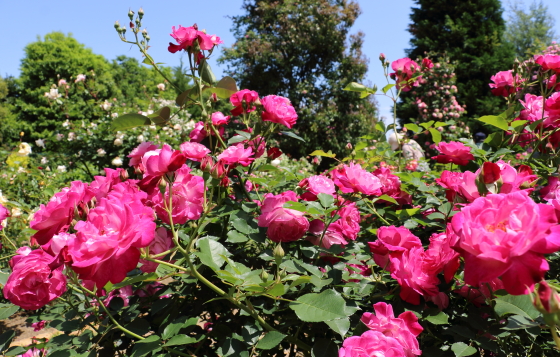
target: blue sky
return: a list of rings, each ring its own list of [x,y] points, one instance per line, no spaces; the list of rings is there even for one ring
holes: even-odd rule
[[[128,19],[126,15],[129,8],[135,11],[142,6],[146,14],[142,24],[148,29],[151,39],[151,55],[159,62],[172,66],[179,65],[179,56],[171,54],[167,51],[168,42],[172,40],[169,34],[173,25],[190,26],[196,22],[201,29],[206,29],[208,33],[220,36],[224,41],[224,46],[229,46],[235,41],[230,31],[233,22],[227,17],[241,14],[242,0],[168,0],[159,2],[131,0],[100,0],[93,2],[74,0],[36,1],[3,1],[0,13],[0,75],[19,75],[19,64],[24,55],[23,49],[28,43],[36,41],[38,37],[53,31],[72,33],[75,38],[95,52],[111,59],[123,54],[142,60],[138,50],[120,41],[112,25],[117,20],[126,25]],[[406,31],[413,0],[358,0],[363,12],[355,23],[353,33],[360,30],[366,33],[363,52],[370,60],[366,83],[382,86],[386,83],[378,57],[382,51],[391,62],[405,56],[404,50],[409,47],[410,34]],[[560,21],[560,0],[544,0],[543,3],[549,7],[551,13]],[[391,101],[377,96],[382,116],[391,117]],[[223,71],[213,60],[210,64],[219,79]],[[557,22],[555,30],[560,35],[560,23]],[[522,0],[529,5],[531,0]]]

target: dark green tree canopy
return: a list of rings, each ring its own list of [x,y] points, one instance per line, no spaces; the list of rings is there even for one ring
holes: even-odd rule
[[[245,0],[243,4],[244,15],[233,17],[233,31],[237,40],[233,47],[225,49],[219,61],[227,64],[227,73],[237,80],[239,87],[255,90],[262,96],[274,94],[288,97],[298,112],[299,119],[294,129],[307,140],[307,144],[285,142],[283,146],[284,150],[296,156],[306,155],[318,148],[340,152],[347,143],[364,134],[364,128],[373,122],[376,111],[373,102],[359,99],[358,94],[341,91],[350,81],[362,82],[367,71],[367,61],[363,56],[361,50],[364,34],[349,35],[349,31],[361,10],[356,2],[344,0],[261,0]]]
[[[452,62],[457,62],[456,70],[458,93],[457,98],[459,102],[466,104],[468,116],[474,118],[484,115],[499,112],[503,106],[503,101],[491,94],[488,84],[491,76],[500,71],[510,69],[514,59],[514,52],[512,46],[501,41],[505,30],[505,23],[502,17],[502,8],[499,0],[415,0],[416,7],[412,7],[410,31],[412,37],[410,42],[413,47],[408,50],[408,55],[413,59],[430,51],[447,55]]]

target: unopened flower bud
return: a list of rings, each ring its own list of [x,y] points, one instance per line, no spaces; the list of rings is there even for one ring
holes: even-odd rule
[[[213,102],[217,102],[219,99],[216,94],[217,93],[212,93],[211,97],[211,101]]]
[[[142,32],[143,37],[146,37],[148,33],[146,29],[144,29],[140,32]]]
[[[352,145],[350,142],[348,144],[347,142],[346,148],[350,150],[351,150],[353,146]]]
[[[124,26],[120,28],[120,32],[123,34],[125,34],[127,30],[126,27],[125,28]]]
[[[116,21],[114,25],[114,28],[118,31],[119,31],[120,25],[119,21]]]
[[[380,53],[379,58],[380,61],[383,62],[384,62],[386,58],[384,54],[385,53]]]
[[[537,292],[533,300],[533,303],[536,309],[543,314],[543,317],[545,321],[549,326],[553,326],[560,323],[560,297],[557,292],[548,285],[546,281],[543,280],[539,285]]]
[[[260,276],[264,283],[265,282],[268,280],[269,274],[264,270],[262,270],[262,272]]]
[[[131,10],[129,10],[128,15],[129,19],[132,21],[134,14],[135,13]]]
[[[144,15],[144,11],[142,7],[138,10],[138,15],[141,20]]]
[[[212,158],[210,156],[206,156],[202,158],[200,165],[200,169],[204,172],[210,172],[213,166],[214,166],[214,162]]]
[[[285,253],[281,245],[281,243],[277,243],[279,244],[274,248],[273,253],[273,255],[275,259],[276,265],[279,266],[282,262],[283,256],[284,258]]]

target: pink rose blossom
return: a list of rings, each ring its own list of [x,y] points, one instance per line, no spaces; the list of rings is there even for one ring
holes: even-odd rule
[[[204,181],[202,177],[190,174],[190,168],[184,164],[176,173],[175,179],[173,183],[172,200],[172,218],[174,224],[184,224],[189,220],[194,220],[199,219],[202,213],[204,197]],[[165,208],[169,201],[169,189],[167,189],[164,197],[159,191],[151,198],[157,216],[165,223],[170,224],[169,215]]]
[[[43,320],[36,322],[31,324],[31,327],[33,327],[35,332],[42,330],[44,328],[47,321]]]
[[[3,221],[10,216],[10,213],[8,209],[1,204],[0,205],[0,230],[2,230],[3,229],[2,222]]]
[[[28,310],[36,310],[62,295],[66,290],[66,277],[62,272],[64,266],[60,265],[53,269],[49,266],[54,263],[55,258],[42,250],[38,249],[33,251],[26,255],[14,257],[10,263],[13,271],[9,276],[3,291],[5,297],[14,304]]]
[[[174,245],[172,238],[172,233],[164,227],[159,227],[155,233],[155,237],[153,241],[149,246],[149,255],[156,255],[167,251],[171,249]],[[151,261],[141,259],[139,263],[142,263],[140,270],[145,273],[155,272],[159,264]],[[160,260],[165,257],[159,257]]]
[[[68,252],[72,259],[72,268],[79,274],[81,279],[93,280],[98,288],[103,288],[109,280],[114,284],[123,281],[127,274],[137,266],[140,255],[139,249],[148,246],[154,238],[155,227],[153,210],[143,204],[147,193],[136,191],[124,182],[115,186],[113,191],[106,197],[101,199],[95,208],[89,211],[86,221],[79,221],[75,226],[76,238],[68,241]]]
[[[251,147],[245,149],[243,143],[239,143],[229,147],[220,154],[217,158],[225,164],[232,165],[240,163],[243,166],[248,166],[256,159],[253,157],[253,151]]]
[[[474,156],[470,152],[470,147],[464,145],[463,143],[451,141],[450,143],[440,142],[435,148],[442,154],[431,158],[437,160],[438,163],[453,163],[459,165],[467,165],[469,161],[474,160]]]
[[[419,295],[426,296],[433,296],[438,295],[439,291],[437,286],[440,282],[436,275],[424,270],[424,251],[422,247],[414,247],[405,251],[399,256],[394,256],[390,255],[390,268],[391,276],[396,279],[401,287],[400,296],[404,301],[417,305],[420,303]]]
[[[519,83],[520,85],[521,78],[517,74],[514,82],[512,70],[506,71],[500,71],[490,78],[495,83],[490,83],[489,85],[493,94],[497,96],[502,96],[507,97],[507,96],[520,90]]]
[[[24,352],[26,353],[16,356],[19,357],[45,357],[47,353],[48,352],[44,349],[39,349],[34,347]]]
[[[295,124],[298,118],[297,114],[289,99],[284,97],[274,95],[270,95],[260,99],[264,109],[262,116],[262,120],[280,124],[290,128]]]
[[[516,295],[525,294],[532,290],[535,284],[541,280],[548,269],[548,264],[544,256],[560,249],[560,230],[553,207],[543,204],[536,204],[528,195],[526,191],[519,191],[506,194],[492,194],[477,199],[471,204],[452,217],[452,228],[458,239],[454,248],[460,252],[465,261],[465,283],[475,286],[501,277],[509,294]]]
[[[122,299],[124,304],[123,306],[129,306],[129,299],[133,294],[132,286],[131,285],[127,285],[127,286],[117,289],[112,290],[103,302],[103,304],[107,307],[109,307],[111,300],[117,297]]]
[[[340,225],[335,222],[329,225],[328,229],[326,230],[321,241],[321,236],[323,233],[325,225],[323,221],[318,219],[316,219],[310,222],[309,228],[309,232],[312,235],[308,235],[307,238],[312,244],[323,247],[327,249],[336,244],[344,246],[348,243],[344,238]]]
[[[355,203],[344,204],[338,211],[334,211],[340,216],[340,219],[334,222],[330,225],[339,225],[340,229],[346,239],[355,240],[360,230],[360,214],[357,208]]]
[[[224,114],[220,112],[213,112],[211,116],[212,124],[215,126],[219,126],[227,124],[229,122],[230,116],[224,116]]]
[[[547,112],[543,111],[543,106],[545,102],[542,97],[527,93],[524,97],[525,101],[519,100],[524,108],[520,113],[520,120],[526,120],[530,122],[534,122],[542,119],[549,116]]]
[[[398,204],[412,204],[412,197],[407,193],[401,190],[401,182],[398,176],[392,174],[390,168],[382,167],[372,172],[380,181],[382,185],[381,189],[381,193],[389,196],[395,199]],[[413,171],[417,168],[415,167],[406,168]]]
[[[555,176],[550,176],[548,179],[548,184],[541,189],[540,191],[540,195],[542,199],[548,202],[552,200],[556,200],[560,199],[560,185],[559,178]]]
[[[471,202],[480,196],[476,183],[476,174],[466,170],[464,173],[458,172],[452,172],[445,170],[442,173],[440,178],[436,179],[436,182],[443,187],[447,189],[446,194],[447,199],[452,202],[460,202],[459,197],[464,202]]]
[[[153,150],[145,153],[142,158],[142,163],[145,169],[144,176],[162,176],[169,172],[175,171],[185,163],[186,157],[178,150],[172,150],[169,145],[163,145],[162,149]]]
[[[203,141],[208,135],[208,133],[203,122],[199,120],[195,125],[194,129],[191,131],[189,135],[191,142],[195,142],[199,143]]]
[[[534,58],[536,63],[540,65],[544,71],[551,70],[552,70],[557,73],[560,73],[560,56],[556,55],[548,54],[544,55],[535,55]]]
[[[378,239],[374,242],[368,242],[370,250],[373,254],[374,261],[381,267],[389,271],[390,257],[399,256],[406,251],[416,247],[422,247],[420,239],[411,233],[406,227],[383,226],[378,229],[377,233]]]
[[[185,142],[180,145],[180,151],[184,154],[187,159],[194,161],[200,162],[205,156],[211,152],[207,147],[199,143],[195,142]]]
[[[215,44],[223,43],[220,39],[214,35],[210,36],[194,27],[182,27],[180,24],[178,30],[173,25],[171,36],[176,40],[178,44],[169,43],[169,47],[168,48],[169,52],[174,53],[181,50],[186,50],[194,45],[194,42],[196,39],[201,50],[209,50],[213,48]]]
[[[454,250],[451,245],[451,236],[444,233],[440,233],[438,234],[433,234],[430,238],[430,244],[428,248],[424,253],[423,270],[432,275],[436,275],[443,271],[445,280],[449,283],[453,278],[460,265],[459,253]]]
[[[414,87],[418,86],[420,77],[418,78],[411,84],[407,83],[416,75],[420,75],[420,66],[414,61],[409,58],[403,58],[392,62],[391,67],[395,72],[390,74],[390,77],[395,80],[398,88],[402,88],[402,91],[410,91]]]
[[[309,228],[309,221],[304,217],[305,213],[291,209],[283,208],[283,204],[289,201],[297,202],[297,195],[292,191],[288,191],[278,195],[266,194],[261,209],[261,214],[258,220],[259,227],[268,227],[267,235],[273,242],[290,242],[302,238]]]
[[[129,165],[131,167],[139,168],[138,169],[143,172],[144,168],[142,164],[142,158],[146,152],[155,150],[159,147],[151,142],[143,142],[134,149],[131,152],[128,156],[130,158]]]
[[[343,193],[361,193],[367,195],[380,195],[382,185],[380,180],[371,173],[361,168],[359,164],[350,163],[349,167],[344,164],[342,168],[333,170],[332,174],[334,182]]]
[[[383,302],[380,302],[373,305],[376,314],[366,312],[362,315],[361,322],[371,330],[383,333],[385,336],[394,338],[401,344],[405,351],[406,356],[422,355],[421,354],[417,337],[423,330],[422,326],[418,323],[418,319],[412,311],[407,311],[402,313],[396,318],[393,312],[392,306]]]
[[[339,351],[339,357],[408,357],[405,352],[403,347],[397,339],[385,336],[382,332],[370,330],[368,330],[360,336],[353,336],[348,338],[343,341],[343,345]]]
[[[253,105],[259,101],[259,96],[257,92],[246,89],[243,89],[233,94],[230,98],[230,103],[236,107],[230,111],[233,116],[238,116],[244,113],[249,113],[255,110],[257,108]]]
[[[334,195],[336,191],[334,183],[331,179],[325,176],[321,175],[315,175],[304,179],[297,185],[307,191],[301,195],[301,198],[307,201],[316,201],[319,193]]]
[[[35,214],[33,219],[30,223],[30,227],[37,231],[32,237],[41,245],[46,244],[54,235],[68,230],[73,219],[75,210],[80,208],[91,200],[94,195],[89,188],[87,184],[80,181],[72,181],[70,187],[63,188],[60,192],[54,195],[46,205],[41,205],[39,209]]]
[[[93,182],[89,185],[89,190],[94,193],[96,200],[99,200],[104,197],[111,191],[113,186],[121,182],[123,177],[127,176],[126,170],[119,168],[115,170],[108,168],[104,168],[105,176],[95,176]]]
[[[556,92],[546,99],[545,106],[546,113],[548,118],[543,121],[543,125],[547,127],[551,127],[556,128],[560,127],[560,92]]]

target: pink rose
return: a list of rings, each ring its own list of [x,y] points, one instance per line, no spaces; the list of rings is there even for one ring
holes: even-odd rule
[[[208,135],[208,133],[206,130],[204,123],[200,121],[195,124],[195,128],[191,131],[189,135],[191,142],[195,142],[199,143],[205,139]]]
[[[139,168],[138,169],[143,172],[144,168],[142,164],[142,158],[146,152],[155,150],[159,147],[151,142],[142,142],[138,147],[134,148],[128,156],[130,158],[129,165],[131,167]]]
[[[174,53],[181,50],[186,50],[190,47],[194,45],[194,41],[198,39],[198,44],[201,50],[209,50],[213,48],[215,44],[222,43],[220,39],[214,35],[210,36],[194,27],[183,27],[179,25],[179,27],[177,30],[173,25],[171,36],[179,43],[177,44],[170,43],[168,48],[169,52]]]
[[[534,122],[542,119],[549,116],[547,112],[543,111],[543,106],[545,102],[541,96],[538,96],[527,93],[525,96],[525,101],[519,100],[525,109],[521,110],[520,115],[520,120],[526,120],[530,122]]]
[[[30,326],[33,327],[35,332],[42,330],[44,328],[47,321],[43,320],[40,321],[35,323],[30,324],[32,325]]]
[[[204,181],[202,177],[190,174],[190,168],[184,164],[176,173],[175,181],[173,182],[172,201],[172,218],[174,224],[183,224],[190,220],[195,220],[200,218],[203,209],[204,193]],[[170,224],[169,215],[165,208],[169,201],[169,189],[167,189],[164,197],[158,190],[151,199],[157,216],[165,223]]]
[[[172,150],[169,145],[163,145],[162,149],[159,149],[146,152],[142,158],[142,163],[145,169],[144,176],[162,176],[169,172],[177,171],[185,162],[187,157],[178,150]]]
[[[240,163],[243,166],[248,166],[255,160],[253,156],[253,151],[251,147],[245,149],[243,143],[239,143],[229,147],[220,154],[217,158],[225,164],[232,165]]]
[[[542,199],[548,202],[552,200],[556,200],[560,199],[560,185],[558,177],[552,176],[551,175],[548,179],[548,184],[541,189],[540,191],[540,195]]]
[[[0,205],[0,230],[2,230],[3,229],[2,222],[3,221],[8,217],[10,216],[10,213],[8,209],[6,208],[1,204]]]
[[[72,259],[72,268],[79,274],[81,279],[94,281],[98,288],[103,288],[109,280],[114,284],[123,281],[128,272],[136,268],[140,255],[139,249],[148,246],[154,238],[155,227],[153,210],[142,203],[146,198],[146,193],[136,191],[124,182],[115,186],[114,191],[110,192],[108,196],[100,200],[95,208],[90,210],[86,221],[80,221],[75,225],[76,237],[68,241],[68,252]]]
[[[399,256],[406,251],[416,247],[422,247],[420,239],[411,233],[406,227],[383,226],[378,229],[377,234],[378,239],[374,242],[368,242],[370,250],[373,254],[374,261],[381,267],[389,271],[390,257],[395,256]]]
[[[219,112],[213,112],[211,116],[212,124],[215,126],[219,126],[227,124],[229,122],[230,116],[225,116],[223,113]]]
[[[156,255],[167,251],[171,249],[174,245],[171,231],[169,231],[164,227],[159,227],[155,233],[155,237],[153,241],[149,246],[149,255]],[[139,263],[142,263],[140,270],[145,273],[155,272],[159,264],[151,261],[141,259]],[[160,257],[156,259],[162,260],[165,257]]]
[[[381,190],[381,194],[385,194],[395,199],[398,204],[412,204],[412,197],[407,193],[401,190],[401,182],[398,176],[392,174],[390,168],[382,167],[372,172],[380,181],[382,185]],[[410,169],[414,171],[416,168],[411,166]],[[414,160],[416,163],[417,166],[417,162]]]
[[[560,56],[556,55],[549,54],[545,55],[535,55],[534,58],[536,63],[540,65],[544,71],[551,70],[552,70],[557,73],[560,73]]]
[[[306,190],[306,192],[301,195],[301,198],[307,201],[316,201],[319,193],[334,195],[336,191],[334,183],[331,179],[325,176],[321,175],[317,175],[306,178],[299,182],[298,186]]]
[[[424,263],[424,251],[422,247],[414,247],[405,251],[399,256],[390,255],[390,268],[391,276],[396,279],[401,287],[400,298],[407,302],[417,305],[420,303],[420,295],[427,297],[438,295],[439,291],[438,286],[440,282],[436,275],[425,270]]]
[[[392,305],[380,302],[373,305],[376,314],[366,312],[362,315],[361,322],[371,330],[383,333],[385,336],[395,338],[401,345],[404,349],[406,356],[421,355],[417,338],[416,338],[423,330],[422,326],[418,323],[418,319],[412,311],[403,312],[396,318],[393,312]]]
[[[290,242],[302,238],[309,228],[309,221],[304,217],[305,213],[291,209],[283,208],[283,204],[289,201],[297,202],[297,197],[293,191],[288,191],[278,195],[266,194],[261,209],[261,214],[258,220],[259,227],[267,227],[267,235],[273,242]]]
[[[476,174],[466,170],[464,173],[456,172],[452,172],[445,170],[442,173],[440,178],[436,179],[436,182],[443,187],[447,189],[446,194],[447,199],[452,202],[456,201],[459,202],[458,198],[461,198],[463,202],[471,202],[480,196],[476,183]]]
[[[495,74],[491,79],[494,83],[490,83],[489,85],[493,94],[497,96],[502,96],[507,97],[507,96],[520,90],[519,86],[521,79],[517,74],[514,82],[512,70],[507,71],[502,71]]]
[[[454,291],[471,302],[476,306],[479,307],[486,303],[486,301],[494,298],[493,292],[504,289],[504,283],[499,279],[498,278],[486,283],[482,283],[477,287],[471,287],[467,285],[462,286],[461,288]]]
[[[442,154],[431,158],[437,160],[438,163],[453,163],[459,165],[467,165],[469,161],[474,160],[474,156],[470,153],[470,147],[465,146],[463,143],[451,141],[450,143],[440,142],[435,148]]]
[[[129,299],[133,294],[132,286],[131,285],[127,285],[127,286],[117,289],[111,291],[103,302],[103,303],[107,308],[110,304],[111,300],[115,298],[116,297],[120,298],[123,300],[124,304],[123,306],[129,306]]]
[[[260,99],[264,109],[262,116],[262,120],[271,122],[281,124],[291,129],[296,122],[298,117],[296,112],[294,108],[288,98],[283,97],[274,95],[270,95]]]
[[[560,126],[560,92],[554,92],[550,97],[546,99],[545,106],[546,113],[548,114],[548,118],[543,121],[543,125],[546,127],[551,127],[556,128]]]
[[[230,98],[230,103],[236,107],[230,111],[233,116],[238,116],[244,113],[249,113],[255,110],[257,108],[253,105],[260,100],[257,92],[246,89],[243,89],[233,94]]]
[[[334,182],[343,193],[361,193],[367,195],[380,195],[382,186],[381,181],[377,177],[363,169],[359,164],[350,163],[350,167],[344,164],[342,168],[333,170],[332,174]]]
[[[4,296],[14,304],[28,310],[36,310],[62,295],[66,290],[66,277],[62,272],[64,266],[60,265],[53,270],[50,266],[54,262],[55,258],[42,250],[38,249],[33,251],[26,255],[14,257],[10,263],[13,270],[9,277],[3,290]]]
[[[405,353],[404,348],[397,339],[385,336],[384,334],[378,331],[368,330],[360,336],[353,336],[348,338],[343,341],[343,345],[339,351],[339,357],[368,357],[372,356],[395,357],[408,357]]]
[[[180,151],[184,154],[187,159],[194,161],[200,162],[205,156],[211,152],[207,147],[199,143],[195,142],[185,142],[180,145]]]
[[[42,357],[46,356],[47,351],[44,349],[39,349],[34,347],[24,352],[26,353],[16,356],[19,357]]]
[[[311,234],[307,236],[307,240],[309,240],[312,244],[323,247],[327,249],[336,244],[343,246],[349,243],[344,239],[341,226],[335,222],[331,223],[328,228],[323,235],[325,225],[323,221],[319,219],[316,219],[310,222],[309,229],[309,233]],[[321,240],[322,234],[323,236]]]
[[[420,75],[420,66],[415,62],[409,58],[403,58],[392,62],[391,67],[395,72],[390,74],[390,77],[396,81],[397,88],[403,91],[410,91],[414,87],[418,86],[420,77],[419,77],[411,84],[408,82],[416,75]]]
[[[355,203],[349,203],[344,205],[337,211],[335,211],[340,217],[340,219],[332,223],[331,226],[338,225],[344,237],[351,240],[355,240],[360,230],[360,214],[357,208]],[[328,229],[331,229],[330,225]]]
[[[44,245],[56,234],[63,232],[67,232],[74,217],[75,208],[79,208],[89,202],[94,195],[89,189],[87,184],[80,181],[72,181],[70,187],[63,188],[60,192],[54,195],[46,205],[41,205],[39,209],[35,214],[33,219],[30,223],[30,227],[38,231],[32,236],[40,245]]]
[[[453,278],[460,265],[459,253],[452,248],[452,237],[445,233],[441,233],[437,234],[433,234],[430,238],[430,243],[428,248],[424,253],[423,270],[432,275],[436,275],[443,271],[445,280],[449,283]]]
[[[113,186],[121,182],[123,177],[127,176],[126,170],[119,168],[115,170],[109,168],[105,168],[104,170],[106,174],[105,176],[95,176],[93,182],[89,185],[89,190],[94,193],[96,200],[100,200],[101,198],[106,196],[111,190]]]
[[[526,191],[518,191],[506,194],[492,194],[477,199],[471,204],[452,217],[452,228],[458,239],[454,248],[460,252],[465,261],[465,283],[476,286],[500,277],[509,293],[515,295],[525,294],[533,289],[535,283],[541,281],[549,266],[544,256],[560,249],[560,230],[553,207],[543,204],[536,204],[528,195]]]

